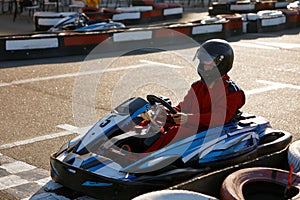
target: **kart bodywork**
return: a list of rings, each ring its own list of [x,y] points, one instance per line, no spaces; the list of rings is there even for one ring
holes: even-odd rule
[[[115,22],[111,20],[105,19],[97,19],[91,20],[83,13],[77,13],[77,14],[67,17],[64,18],[59,21],[49,29],[49,32],[54,32],[73,31],[77,32],[92,31],[102,31],[114,29],[120,29],[125,28],[124,24],[119,22]]]
[[[57,182],[67,187],[87,194],[97,198],[117,198],[127,199],[146,192],[168,187],[215,170],[220,169],[253,159],[286,148],[292,140],[291,134],[283,131],[273,130],[266,119],[252,115],[241,115],[238,120],[223,126],[212,128],[168,145],[154,152],[145,153],[148,148],[160,137],[162,125],[156,121],[164,108],[172,109],[167,101],[153,95],[148,95],[146,100],[139,97],[131,98],[117,107],[110,113],[100,120],[85,134],[77,137],[62,146],[60,150],[52,155],[50,159],[52,178]],[[140,124],[145,121],[145,113],[150,121],[147,125],[141,126]]]

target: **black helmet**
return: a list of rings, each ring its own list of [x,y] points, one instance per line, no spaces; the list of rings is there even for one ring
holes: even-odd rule
[[[201,46],[198,50],[196,55],[200,62],[199,61],[198,69],[198,73],[204,82],[209,83],[210,83],[218,79],[224,75],[231,70],[233,64],[234,56],[233,50],[227,41],[220,39],[211,39],[202,44]],[[210,63],[214,65],[213,69],[208,71],[204,70],[204,63]]]

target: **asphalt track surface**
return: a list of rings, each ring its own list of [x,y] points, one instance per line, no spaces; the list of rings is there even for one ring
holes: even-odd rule
[[[120,56],[103,56],[91,55],[86,58],[82,56],[71,57],[1,62],[0,67],[0,165],[0,199],[29,199],[32,195],[41,193],[40,197],[46,199],[64,199],[64,197],[44,192],[43,187],[50,189],[57,186],[49,179],[49,155],[58,150],[62,144],[85,130],[122,101],[132,96],[139,96],[144,97],[148,94],[170,96],[174,105],[181,100],[190,84],[198,79],[195,66],[197,62],[193,60],[198,44],[191,40],[189,44],[167,48],[172,50],[144,54],[146,50],[140,50],[121,57],[125,53],[120,51]],[[300,139],[300,82],[299,78],[300,68],[300,28],[277,32],[253,34],[247,34],[227,39],[235,50],[235,60],[233,69],[229,74],[236,84],[245,91],[247,98],[242,111],[264,117],[269,120],[273,128],[287,131],[293,134],[293,140]]]

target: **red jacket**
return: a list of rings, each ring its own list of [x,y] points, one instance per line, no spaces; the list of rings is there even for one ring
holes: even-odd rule
[[[178,104],[175,108],[178,111],[188,114],[188,120],[186,124],[180,126],[170,123],[170,129],[150,146],[150,148],[145,152],[152,152],[167,145],[168,144],[182,139],[202,131],[206,130],[211,127],[219,126],[229,122],[234,116],[238,110],[240,108],[244,105],[245,101],[245,97],[244,92],[237,87],[230,79],[228,75],[225,75],[210,88],[200,80],[193,84],[182,102]]]
[[[218,81],[210,88],[200,80],[192,84],[190,89],[182,102],[178,104],[175,108],[178,111],[188,114],[188,122],[184,125],[188,127],[193,126],[193,127],[198,126],[198,132],[214,126],[222,125],[229,122],[233,118],[239,108],[240,109],[245,103],[245,96],[244,92],[237,87],[234,82],[230,80],[230,77],[226,74]]]

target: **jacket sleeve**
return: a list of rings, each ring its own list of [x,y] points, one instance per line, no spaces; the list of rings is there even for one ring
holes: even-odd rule
[[[192,102],[196,97],[195,90],[197,90],[196,87],[198,83],[199,85],[199,81],[197,81],[193,83],[185,96],[182,102],[181,102],[176,106],[173,108],[179,112],[183,111],[182,110],[186,111],[190,110],[190,106],[191,106],[193,102]]]

